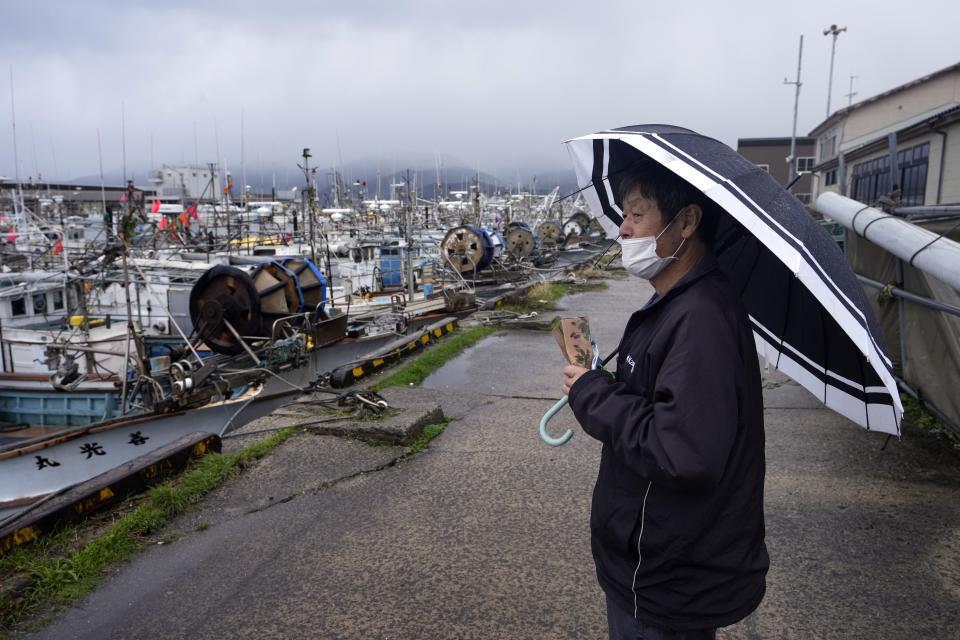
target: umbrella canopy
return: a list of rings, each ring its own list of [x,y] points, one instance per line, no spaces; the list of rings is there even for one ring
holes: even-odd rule
[[[567,141],[580,186],[593,214],[612,239],[619,235],[623,206],[618,200],[619,182],[633,168],[654,160],[704,193],[725,211],[718,225],[713,249],[721,268],[740,293],[749,313],[758,352],[770,363],[814,394],[827,406],[865,428],[899,436],[903,410],[890,361],[881,342],[881,331],[860,285],[835,242],[809,214],[803,204],[764,171],[722,143],[686,129],[664,125],[639,125],[604,131]]]

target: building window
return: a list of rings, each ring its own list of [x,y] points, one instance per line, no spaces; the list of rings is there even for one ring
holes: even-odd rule
[[[900,174],[901,204],[905,206],[919,206],[924,204],[924,200],[926,188],[929,150],[929,143],[924,143],[898,152],[898,162]]]
[[[854,166],[852,178],[853,182],[852,191],[854,199],[869,205],[875,203],[879,196],[890,193],[890,177],[889,156],[882,157],[860,163]]]
[[[822,162],[830,159],[836,156],[836,133],[832,133],[824,136],[820,140],[820,161]]]
[[[12,316],[21,316],[26,315],[26,301],[25,297],[20,297],[20,298],[11,300],[11,306]]]
[[[807,205],[811,203],[812,195],[809,193],[797,193],[795,195],[800,202]]]
[[[923,205],[925,195],[929,149],[929,142],[898,151],[897,158],[899,177],[897,185],[900,191],[899,203],[906,206]],[[890,194],[895,186],[890,183],[890,157],[887,155],[855,165],[853,171],[853,195],[855,199],[866,204],[873,204],[881,196]]]
[[[769,173],[769,165],[767,164],[757,164],[756,166],[762,170],[768,173]]]
[[[812,169],[815,163],[815,156],[803,156],[797,158],[797,171],[800,172],[813,170]]]
[[[837,169],[832,169],[825,172],[824,178],[824,182],[826,186],[831,186],[837,184]]]

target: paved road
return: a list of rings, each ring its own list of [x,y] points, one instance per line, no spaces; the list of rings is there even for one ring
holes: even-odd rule
[[[600,447],[580,431],[566,447],[550,449],[536,438],[536,420],[558,395],[560,360],[553,338],[544,332],[497,333],[427,380],[422,394],[439,397],[447,414],[457,418],[426,452],[394,464],[399,452],[326,437],[297,437],[175,525],[176,542],[152,547],[118,571],[91,596],[36,636],[40,638],[605,638],[603,600],[594,578],[588,538],[589,499]],[[960,462],[926,437],[912,436],[881,451],[884,438],[866,433],[821,407],[799,387],[772,373],[765,382],[768,469],[766,493],[767,534],[773,565],[768,578],[768,595],[755,615],[721,633],[720,638],[958,638],[960,629]],[[604,351],[613,348],[628,314],[647,297],[637,280],[615,280],[608,291],[579,294],[563,301],[570,312],[587,312]],[[569,410],[555,420],[555,430],[575,426]]]

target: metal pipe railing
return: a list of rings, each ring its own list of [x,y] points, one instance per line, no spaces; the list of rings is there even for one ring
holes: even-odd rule
[[[955,306],[925,297],[888,284],[884,284],[859,274],[855,274],[861,283],[886,292],[893,296],[939,311],[960,317],[960,307]]]

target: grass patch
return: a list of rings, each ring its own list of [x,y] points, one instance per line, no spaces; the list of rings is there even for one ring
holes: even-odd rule
[[[496,331],[495,327],[481,325],[470,328],[462,333],[451,335],[435,346],[430,347],[422,354],[405,364],[398,370],[369,388],[376,391],[395,386],[408,386],[420,384],[427,376],[465,349],[475,344],[488,335]]]
[[[50,613],[92,590],[110,567],[126,559],[143,546],[145,536],[157,531],[173,518],[201,500],[205,495],[238,473],[245,464],[263,457],[295,433],[295,427],[280,430],[234,454],[222,455],[213,453],[193,462],[184,473],[151,489],[136,508],[114,520],[105,530],[90,541],[82,542],[80,526],[70,526],[40,539],[28,546],[17,548],[0,560],[0,586],[17,581],[25,583],[22,589],[0,590],[0,637],[14,625],[39,612]]]
[[[423,431],[418,439],[409,446],[409,454],[415,454],[426,448],[430,442],[442,433],[452,420],[452,418],[446,418],[441,422],[428,425],[424,427]]]
[[[901,392],[901,399],[904,410],[904,422],[934,437],[938,440],[947,444],[956,451],[960,451],[960,437],[948,425],[944,424],[934,415],[929,412],[913,397]]]
[[[534,311],[539,312],[554,311],[558,309],[557,302],[564,296],[578,292],[606,290],[609,286],[606,282],[587,278],[587,282],[580,283],[548,281],[544,281],[532,286],[516,296],[515,301],[508,304],[498,304],[496,309],[521,314],[527,314]]]
[[[527,289],[524,295],[527,305],[536,310],[556,310],[556,302],[572,290],[572,285],[560,282],[551,282],[545,281],[536,284]]]
[[[571,285],[573,291],[577,292],[592,291],[601,291],[610,288],[607,282],[600,280],[592,280],[588,278],[586,283],[580,283]]]
[[[522,314],[527,314],[533,311],[557,311],[557,301],[575,289],[572,284],[563,282],[543,281],[530,287],[513,297],[514,301],[508,304],[502,303],[497,305],[497,309]]]

